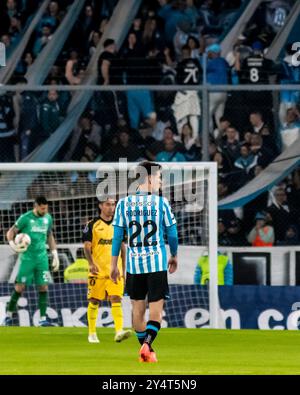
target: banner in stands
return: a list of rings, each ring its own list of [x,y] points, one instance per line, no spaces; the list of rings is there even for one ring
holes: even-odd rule
[[[222,321],[226,323],[226,328],[237,329],[256,329],[297,330],[300,316],[300,287],[276,286],[244,286],[222,286],[219,290]],[[164,310],[162,327],[207,328],[209,323],[208,302],[208,290],[204,287],[193,285],[170,285],[170,299],[166,303]],[[57,326],[76,327],[83,327],[87,325],[86,314],[87,309],[86,294],[86,286],[82,284],[54,284],[49,287],[49,305],[47,313],[52,323]],[[39,318],[39,312],[37,302],[38,295],[34,287],[30,287],[19,300],[18,311],[15,315],[14,325],[27,326],[37,326]],[[4,320],[5,308],[13,288],[12,284],[0,283],[0,321]],[[113,321],[109,305],[106,303],[100,308],[97,327],[113,327]],[[123,301],[124,319],[124,327],[131,327],[131,308],[129,298],[125,296]]]

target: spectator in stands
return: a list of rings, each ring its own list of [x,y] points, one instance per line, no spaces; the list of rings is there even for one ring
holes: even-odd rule
[[[181,61],[182,59],[182,50],[185,45],[189,46],[191,53],[192,49],[187,43],[191,30],[191,25],[189,21],[187,20],[180,20],[177,25],[176,28],[176,33],[173,40],[173,45],[175,53],[176,59],[176,60]]]
[[[218,176],[221,180],[225,180],[226,178],[226,177],[231,170],[231,168],[228,162],[224,156],[221,152],[215,152],[213,159],[214,162],[217,162],[218,172]]]
[[[182,21],[186,21],[192,24],[193,22],[191,15],[188,14],[187,10],[187,6],[184,0],[174,0],[169,3],[165,0],[159,0],[161,7],[158,12],[158,16],[164,20],[165,24],[165,37],[168,45],[172,45],[174,36],[175,36],[178,23]]]
[[[298,246],[300,245],[300,241],[298,228],[294,225],[289,225],[286,231],[284,240],[277,243],[277,245],[284,246]]]
[[[156,117],[152,95],[151,91],[144,89],[140,90],[131,90],[126,92],[127,102],[127,109],[131,128],[135,129],[137,130],[141,121],[149,118]],[[137,41],[135,33],[131,32],[128,37],[128,45],[125,49],[126,73],[127,84],[145,84],[144,79],[147,72],[144,68],[146,65],[145,59],[141,57],[140,48],[137,47]]]
[[[234,167],[237,169],[241,169],[244,173],[239,176],[244,177],[245,177],[245,182],[243,183],[247,182],[247,179],[250,172],[256,165],[257,163],[257,157],[255,157],[252,152],[251,154],[250,148],[248,144],[242,144],[240,148],[240,155],[242,155],[238,157],[234,163]]]
[[[293,224],[296,219],[292,209],[287,203],[287,196],[285,190],[282,188],[278,188],[274,194],[274,198],[273,202],[270,207],[267,208],[267,211],[273,224],[275,233],[275,243],[281,242],[285,240],[286,232],[288,227]]]
[[[15,71],[16,75],[17,74],[25,75],[32,64],[33,64],[34,60],[33,56],[31,52],[26,52],[24,56],[20,61]]]
[[[102,161],[106,162],[107,160],[112,162],[117,161],[121,158],[127,158],[127,161],[134,162],[142,158],[142,154],[135,144],[130,141],[130,134],[126,127],[119,132],[118,137],[118,144],[114,146],[103,155]]]
[[[15,124],[17,128],[19,138],[20,150],[19,154],[22,161],[27,155],[35,149],[39,142],[37,138],[39,129],[39,121],[38,116],[39,102],[35,92],[27,91],[19,91],[14,95],[13,100],[16,117],[15,118]],[[27,82],[25,78],[23,78],[18,81],[21,83],[26,84]]]
[[[275,240],[274,229],[271,225],[268,225],[267,221],[267,217],[266,213],[262,212],[258,212],[255,217],[255,225],[252,229],[248,235],[247,239],[250,244],[255,247],[268,247],[273,246]]]
[[[202,29],[202,33],[208,32],[211,31],[215,31],[216,28],[218,28],[219,24],[217,16],[214,11],[214,2],[211,0],[204,0],[198,10],[199,14],[199,18],[197,22],[199,27],[200,25]]]
[[[199,40],[194,36],[190,35],[187,40],[186,45],[188,45],[191,51],[191,58],[196,59],[200,64],[200,51],[199,53],[200,45]]]
[[[94,14],[94,10],[91,4],[87,4],[84,10],[84,14],[80,22],[80,30],[81,38],[85,41],[86,41],[91,33],[91,32],[96,30],[96,23]]]
[[[216,128],[213,133],[213,137],[218,146],[221,143],[226,140],[226,132],[227,128],[231,126],[231,123],[229,119],[225,116],[221,116],[219,120],[219,127]]]
[[[99,58],[98,67],[98,83],[101,85],[111,85],[109,84],[117,85],[123,83],[122,77],[123,70],[118,62],[116,45],[113,39],[107,38],[103,44],[104,50],[101,54]],[[97,100],[101,100],[103,105],[102,112],[102,124],[105,125],[115,126],[117,122],[118,118],[119,111],[118,104],[118,97],[117,93],[108,91],[106,92],[101,92]]]
[[[67,283],[74,283],[78,284],[81,283],[83,284],[88,282],[89,266],[89,264],[84,255],[83,249],[79,248],[76,253],[76,260],[65,269],[64,274],[64,282]]]
[[[300,225],[300,168],[297,168],[292,174],[290,178],[290,180],[285,189],[287,196],[288,205],[293,208],[296,212],[297,217],[297,221]]]
[[[218,250],[218,259],[217,263],[218,267],[218,285],[229,285],[229,286],[233,285],[233,268],[232,264],[227,255],[223,254]],[[207,249],[203,251],[202,255],[199,259],[194,273],[194,284],[198,284],[205,285],[209,283],[210,274],[209,265],[209,255]]]
[[[98,81],[100,85],[116,84],[120,83],[120,75],[121,71],[118,70],[118,66],[116,62],[117,57],[116,54],[116,47],[114,39],[106,39],[103,44],[104,50],[100,56],[99,61],[99,79]]]
[[[46,45],[52,38],[52,28],[51,24],[47,23],[45,23],[42,27],[42,32],[41,37],[37,38],[34,44],[33,49],[33,53],[34,57],[37,57],[38,55]]]
[[[219,148],[230,165],[232,169],[233,167],[235,162],[238,158],[240,155],[240,150],[241,144],[239,140],[239,136],[238,131],[233,127],[231,126],[226,129],[226,139],[225,139],[220,143]]]
[[[250,150],[253,155],[257,157],[257,164],[263,167],[265,167],[272,161],[274,157],[274,153],[267,147],[263,145],[263,139],[261,135],[257,134],[253,134],[251,135],[250,146]]]
[[[250,123],[253,129],[252,130],[253,133],[257,133],[261,135],[263,140],[263,146],[268,149],[272,153],[272,157],[275,158],[279,152],[278,153],[278,148],[277,143],[274,137],[271,132],[269,127],[265,121],[264,121],[262,113],[259,111],[252,111],[250,114]]]
[[[22,28],[21,18],[21,14],[17,13],[19,14],[14,14],[10,19],[10,25],[8,31],[9,34],[11,38],[11,42],[14,43],[17,41],[20,35]]]
[[[182,46],[182,60],[178,64],[176,69],[177,73],[177,83],[181,85],[197,85],[201,83],[202,79],[202,69],[198,61],[192,58],[191,48],[187,45]]]
[[[282,151],[283,150],[292,145],[299,139],[300,135],[300,114],[296,106],[293,108],[289,108],[286,113],[286,122],[283,123],[280,129],[280,135]]]
[[[41,21],[42,25],[46,24],[47,25],[51,27],[52,31],[54,31],[58,26],[62,20],[62,19],[64,15],[64,11],[60,9],[57,1],[51,1],[48,7],[48,9],[46,13],[43,17]]]
[[[7,54],[10,50],[11,46],[12,42],[11,44],[11,38],[9,34],[3,34],[0,41],[5,45],[6,50]]]
[[[158,27],[157,21],[156,18],[149,18],[145,21],[143,33],[142,35],[141,42],[146,52],[152,47],[154,46],[160,48],[158,49],[163,49],[164,47],[164,40],[162,35]]]
[[[69,160],[78,161],[81,159],[84,154],[85,149],[88,144],[92,144],[99,153],[101,142],[101,129],[99,125],[95,122],[89,114],[83,114],[80,119],[71,136],[69,149],[64,158],[64,161],[71,161]]]
[[[199,137],[197,138],[193,137],[193,131],[190,125],[189,124],[185,124],[182,128],[180,133],[181,137],[182,144],[184,145],[185,151],[184,155],[187,161],[200,161],[201,159],[201,146]]]
[[[142,157],[147,157],[146,153],[150,146],[156,141],[154,137],[152,136],[153,134],[153,130],[149,123],[147,122],[142,122],[140,125],[138,132],[133,130],[131,132],[135,134],[132,137],[141,153]]]
[[[149,127],[151,130],[151,136],[157,141],[162,141],[164,137],[164,132],[166,128],[171,127],[171,123],[168,118],[166,114],[158,114],[160,115],[159,119],[154,112],[152,115],[145,120],[145,122]]]
[[[11,18],[18,12],[17,3],[17,1],[15,0],[7,0],[6,3],[6,11],[7,15]]]
[[[59,96],[57,90],[49,90],[47,97],[41,104],[40,109],[40,121],[41,131],[39,137],[40,142],[44,141],[57,129],[60,124],[62,120],[61,115],[61,111],[58,100]]]
[[[181,153],[176,150],[176,142],[173,140],[169,140],[165,142],[164,151],[159,152],[156,156],[155,160],[159,162],[185,162],[186,160],[185,156]]]
[[[0,94],[0,162],[13,162],[16,158],[14,150],[14,146],[16,145],[16,129],[14,124],[14,120],[15,114],[13,108],[12,100],[10,95],[6,94],[2,91]]]
[[[175,139],[175,135],[174,132],[171,127],[166,127],[164,131],[164,137],[162,141],[157,141],[152,144],[146,152],[147,153],[147,157],[151,160],[155,160],[156,155],[160,152],[164,151],[165,149],[166,144],[169,144],[170,147],[173,141],[175,143],[176,151],[183,153],[184,152],[184,148],[182,144]]]
[[[206,49],[207,57],[207,62],[206,71],[207,81],[209,84],[216,85],[220,84],[227,85],[229,81],[229,66],[227,62],[221,55],[221,48],[219,44],[212,44]],[[224,113],[225,105],[226,100],[227,96],[226,92],[211,92],[209,95],[210,109],[209,107],[210,119],[210,131],[212,134],[213,128],[213,120],[217,126],[220,127],[219,120]]]
[[[193,136],[196,139],[199,135],[199,118],[201,114],[200,101],[197,91],[190,91],[192,90],[184,91],[184,90],[176,93],[174,104],[172,106],[177,124],[177,129],[181,130],[183,125],[188,123],[192,126]],[[199,84],[201,80],[202,70],[200,65],[196,60],[191,58],[191,50],[186,44],[182,49],[182,61],[177,64],[177,83],[181,85],[195,85]]]
[[[246,244],[246,241],[242,232],[242,225],[241,221],[237,216],[233,210],[227,209],[225,210],[219,210],[218,215],[218,239],[219,245],[228,246],[242,246]],[[223,181],[218,181],[218,198],[221,199],[228,195],[229,189],[227,184]]]
[[[100,32],[96,31],[93,31],[90,36],[89,43],[89,56],[92,57],[92,56],[96,50],[97,47],[100,41],[101,37],[101,36]]]
[[[256,133],[260,134],[262,136],[270,135],[270,131],[268,125],[264,122],[262,113],[259,111],[252,111],[249,117],[250,123],[253,129],[253,132]]]
[[[79,69],[80,65],[79,56],[78,52],[75,50],[71,50],[70,54],[69,59],[66,64],[65,71],[65,76],[67,80],[70,85],[78,85],[81,83],[81,79],[79,76]]]
[[[294,65],[292,60],[295,53],[296,52],[292,49],[293,43],[288,43],[285,49],[285,56],[281,63],[281,68],[279,78],[281,84],[292,84],[299,83],[300,79],[300,68],[298,65]],[[300,95],[299,91],[291,91],[280,90],[280,101],[279,116],[281,124],[284,124],[286,115],[286,111],[290,108],[294,108],[300,101]]]
[[[65,90],[66,91],[59,91],[58,100],[59,105],[62,117],[63,116],[65,116],[67,112],[68,107],[71,100],[71,94],[70,92]],[[55,78],[50,78],[47,83],[47,84],[52,85],[60,85],[62,84],[60,80]],[[48,92],[43,92],[46,93]]]
[[[252,47],[253,51],[241,64],[236,66],[238,71],[239,81],[242,84],[269,84],[271,76],[276,75],[277,71],[278,71],[274,64],[274,62],[264,57],[263,48],[263,44],[258,40],[253,43]],[[240,99],[242,106],[248,106],[250,112],[259,108],[263,113],[268,115],[271,120],[273,104],[272,93],[268,91],[245,91],[241,92]]]

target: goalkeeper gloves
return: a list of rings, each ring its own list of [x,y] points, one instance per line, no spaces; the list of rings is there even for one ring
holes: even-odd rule
[[[52,266],[53,272],[57,272],[59,268],[59,263],[60,265],[59,261],[58,254],[57,250],[52,250],[52,255],[53,257],[52,262]]]
[[[14,241],[12,240],[10,240],[9,243],[10,246],[14,252],[19,253],[25,252],[27,250],[28,246],[24,245],[16,245]]]

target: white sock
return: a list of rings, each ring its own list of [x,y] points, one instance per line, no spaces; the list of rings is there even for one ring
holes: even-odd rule
[[[40,321],[45,321],[46,320],[46,316],[42,316],[41,318],[40,316]]]
[[[8,318],[12,318],[13,314],[13,312],[9,311],[6,312],[6,317]]]

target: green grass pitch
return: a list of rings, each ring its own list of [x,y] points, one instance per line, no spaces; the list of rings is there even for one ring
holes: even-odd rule
[[[154,345],[159,360],[157,364],[138,363],[138,354],[139,346],[135,336],[121,343],[114,343],[113,338],[113,330],[109,328],[98,328],[99,344],[88,344],[87,339],[87,328],[64,328],[60,327],[44,328],[2,327],[0,331],[0,374],[56,374],[93,374],[97,375],[106,374],[110,375],[143,374],[147,375],[168,374],[194,374],[199,375],[216,374],[300,374],[300,339],[297,331],[227,330],[191,329],[162,329]]]

